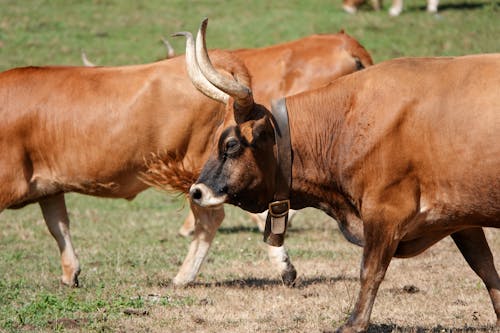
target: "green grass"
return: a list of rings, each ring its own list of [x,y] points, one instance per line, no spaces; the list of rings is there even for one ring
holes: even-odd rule
[[[358,15],[350,16],[340,10],[340,1],[321,0],[299,1],[215,1],[157,0],[149,1],[107,0],[77,1],[73,0],[29,1],[0,0],[0,70],[29,65],[80,65],[80,50],[85,49],[92,60],[100,65],[120,65],[150,62],[162,58],[165,53],[159,38],[184,29],[195,32],[202,17],[209,16],[208,47],[228,48],[257,47],[294,39],[314,33],[336,32],[343,29],[361,42],[378,62],[399,56],[438,56],[500,51],[500,2],[484,0],[442,0],[439,16],[426,14],[423,1],[406,0],[404,14],[394,19],[387,15],[387,4],[382,12],[373,12],[367,5]],[[15,211],[5,211],[0,216],[0,332],[71,330],[90,331],[183,331],[216,322],[216,329],[238,331],[245,327],[246,317],[218,319],[199,316],[218,304],[217,288],[172,289],[169,285],[187,251],[188,241],[175,235],[187,211],[182,198],[148,191],[131,202],[69,195],[68,202],[74,243],[82,265],[81,288],[74,290],[59,285],[60,266],[57,246],[47,230],[38,207],[34,205]],[[230,209],[197,282],[209,284],[223,283],[224,298],[235,299],[224,311],[238,307],[246,295],[267,290],[266,279],[277,279],[266,263],[265,250],[257,230],[238,209]],[[349,246],[324,214],[308,211],[294,226],[287,241],[293,259],[299,263],[335,261],[334,274],[350,276],[350,270],[340,265],[341,260],[352,262],[357,275],[359,249]],[[154,323],[126,313],[129,308],[154,312]],[[324,303],[318,321],[331,324],[343,319],[343,314],[332,319]],[[281,331],[294,332],[305,319],[299,313],[291,326],[282,326]],[[300,301],[322,296],[323,292],[302,295],[300,290],[289,292]],[[272,315],[264,311],[259,320],[270,325],[269,331],[277,331]],[[254,291],[248,274],[256,274],[264,286]],[[183,53],[184,39],[171,39],[178,53]],[[247,281],[251,287],[239,289],[237,281]],[[312,287],[324,280],[309,278],[308,282]],[[234,291],[242,291],[241,295],[233,296]]]
[[[244,1],[152,1],[142,2],[111,0],[77,1],[13,1],[2,0],[0,4],[0,69],[29,65],[61,64],[80,65],[80,51],[84,48],[95,62],[105,65],[119,65],[154,61],[165,56],[159,38],[180,30],[196,31],[200,21],[205,15],[210,18],[208,41],[210,47],[233,48],[262,46],[293,39],[313,33],[337,32],[342,29],[359,39],[373,55],[376,62],[399,56],[435,56],[500,51],[499,27],[500,3],[495,0],[450,0],[441,2],[441,13],[437,16],[427,14],[422,8],[424,3],[419,0],[409,0],[405,2],[405,10],[400,17],[392,18],[387,15],[387,11],[373,12],[368,6],[355,16],[347,15],[340,10],[340,3],[323,0],[272,2],[260,0],[250,2]],[[181,39],[173,41],[175,49],[179,52],[185,48]]]

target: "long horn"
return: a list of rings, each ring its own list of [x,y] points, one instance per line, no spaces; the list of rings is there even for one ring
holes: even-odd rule
[[[193,37],[190,32],[178,32],[172,35],[173,37],[182,36],[186,37],[186,51],[185,55],[186,59],[186,68],[189,76],[194,86],[201,92],[207,96],[218,101],[222,103],[227,104],[229,99],[229,95],[219,89],[207,80],[200,70],[195,56],[195,45]]]
[[[175,51],[170,43],[165,37],[161,37],[161,39],[163,43],[167,50],[166,60],[167,59],[169,59],[175,57]]]
[[[233,79],[230,79],[217,71],[213,66],[209,58],[206,46],[206,42],[205,38],[208,21],[206,17],[202,22],[199,29],[196,40],[196,58],[200,69],[203,74],[213,85],[230,95],[235,99],[235,103],[241,108],[246,109],[252,106],[254,102],[251,89]]]
[[[96,65],[87,58],[86,54],[82,49],[81,54],[81,58],[84,65],[84,66],[89,67],[95,67]]]

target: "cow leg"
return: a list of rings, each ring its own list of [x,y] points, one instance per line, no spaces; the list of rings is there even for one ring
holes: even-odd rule
[[[57,242],[61,255],[61,262],[63,274],[60,280],[67,285],[77,287],[78,285],[78,276],[80,272],[80,266],[71,241],[69,226],[69,219],[67,213],[64,197],[64,194],[60,194],[40,200],[39,204],[40,204],[44,219],[50,232]]]
[[[296,278],[297,274],[296,270],[291,261],[284,246],[277,247],[266,244],[268,249],[268,256],[271,263],[278,271],[280,273],[283,283],[287,286],[293,286]]]
[[[457,246],[473,271],[482,279],[489,293],[497,318],[496,326],[500,326],[500,279],[494,264],[493,256],[487,242],[482,228],[473,228],[460,231],[451,235]]]
[[[343,8],[347,13],[351,14],[355,14],[357,11],[357,7],[358,7],[365,1],[363,0],[343,0]]]
[[[353,310],[346,324],[339,328],[338,332],[346,333],[357,332],[365,332],[368,327],[373,306],[378,289],[386,273],[388,267],[395,254],[402,237],[401,229],[415,218],[419,201],[419,187],[414,179],[408,178],[380,191],[367,192],[363,197],[360,215],[363,222],[363,236],[364,240],[360,279],[360,288],[357,300]],[[356,223],[356,219],[351,218],[351,222]]]
[[[372,6],[375,11],[379,11],[381,9],[382,5],[382,0],[372,0],[371,3],[372,1]]]
[[[365,223],[364,230],[365,244],[363,250],[360,279],[360,289],[357,301],[347,323],[337,330],[344,333],[359,332],[365,332],[368,328],[370,316],[378,289],[384,277],[391,260],[395,253],[398,242],[395,232],[391,232],[388,225],[377,223]]]
[[[399,16],[401,13],[403,9],[403,0],[393,0],[392,3],[392,4],[389,10],[389,15],[392,16]]]
[[[266,244],[268,251],[268,257],[270,261],[272,266],[278,271],[282,279],[283,283],[287,286],[291,286],[294,284],[297,274],[296,270],[291,261],[284,245],[277,247]],[[265,228],[266,219],[267,215],[267,211],[257,214],[249,214],[252,218],[257,224],[259,226],[259,230],[263,232]],[[291,220],[295,215],[296,210],[290,210],[289,215],[288,226],[290,226]]]
[[[223,207],[215,209],[204,208],[192,204],[191,207],[195,221],[195,228],[192,242],[191,242],[188,253],[179,271],[173,280],[173,284],[177,286],[182,286],[186,285],[194,280],[207,254],[216,232],[224,218],[224,211]]]
[[[258,228],[260,232],[264,232],[265,231],[265,227],[268,210],[264,211],[265,212],[255,214],[251,213],[248,213],[248,214],[254,223],[257,224]],[[288,227],[291,227],[291,223],[293,218],[296,214],[296,210],[291,209],[289,210],[288,223]]]
[[[193,240],[190,245],[188,253],[179,271],[173,281],[174,285],[178,286],[182,286],[186,285],[194,280],[207,254],[216,232],[224,218],[224,212],[223,208],[215,209],[208,209],[193,205],[191,208],[190,214],[194,223],[194,233]],[[284,246],[278,247],[268,246],[268,256],[271,263],[277,269],[281,276],[283,283],[288,286],[293,285],[297,274],[295,268],[291,262]],[[294,216],[294,210],[290,217]],[[188,215],[186,222],[190,217]]]
[[[185,219],[183,224],[181,228],[179,229],[178,234],[184,237],[186,237],[190,236],[194,233],[195,225],[195,218],[192,210],[190,208],[188,215]]]
[[[260,232],[264,232],[265,228],[266,218],[267,214],[267,210],[263,212],[255,214],[251,213],[248,213],[248,214],[251,219],[257,226]]]
[[[438,9],[439,0],[428,0],[427,7],[427,11],[430,13],[437,13]]]

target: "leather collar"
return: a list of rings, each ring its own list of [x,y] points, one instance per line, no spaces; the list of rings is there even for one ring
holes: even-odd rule
[[[272,102],[272,106],[271,110],[276,144],[276,158],[277,162],[276,177],[276,187],[274,197],[274,201],[269,204],[269,210],[266,222],[266,228],[264,234],[264,241],[269,244],[275,246],[282,246],[284,241],[284,236],[288,221],[288,214],[290,207],[290,193],[292,165],[291,138],[285,97]]]

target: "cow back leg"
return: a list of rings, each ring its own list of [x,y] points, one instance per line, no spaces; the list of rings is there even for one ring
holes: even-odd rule
[[[188,253],[179,271],[173,280],[174,285],[178,286],[182,286],[186,285],[194,280],[203,262],[207,255],[216,232],[223,220],[225,215],[223,207],[215,209],[199,207],[199,206],[191,204],[191,210],[192,210],[195,222],[195,228],[192,241],[190,245]]]
[[[184,237],[186,237],[190,236],[194,233],[195,223],[195,219],[193,211],[190,209],[187,216],[186,217],[183,224],[180,229],[179,228],[178,234]]]
[[[489,293],[497,318],[496,326],[500,326],[500,278],[495,268],[493,256],[487,242],[482,228],[473,228],[460,231],[451,235],[457,246],[468,263],[473,270],[483,281]]]
[[[80,266],[71,241],[69,221],[64,198],[64,194],[59,194],[42,199],[39,203],[47,226],[50,232],[57,242],[61,256],[62,273],[61,281],[67,285],[77,287],[78,285],[78,276],[80,272]]]

